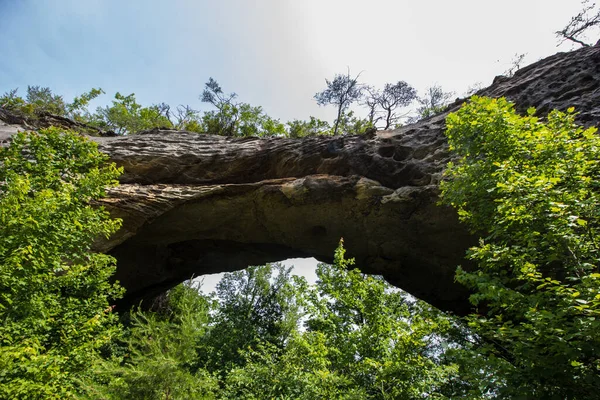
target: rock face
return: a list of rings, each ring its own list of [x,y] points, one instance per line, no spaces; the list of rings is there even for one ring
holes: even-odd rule
[[[329,262],[341,236],[350,255],[364,272],[384,275],[389,282],[442,309],[460,314],[468,312],[468,291],[453,282],[456,265],[462,264],[465,251],[475,240],[458,221],[454,210],[437,205],[439,180],[450,157],[443,132],[446,113],[456,110],[464,100],[457,100],[447,112],[396,130],[380,132],[371,137],[357,136],[315,137],[298,140],[274,138],[249,138],[237,139],[165,130],[154,133],[125,137],[97,137],[100,148],[125,169],[121,182],[102,203],[114,216],[124,219],[123,228],[110,240],[99,245],[99,249],[115,255],[118,260],[117,277],[128,290],[125,302],[130,303],[156,294],[192,276],[234,270],[293,257],[312,257]],[[496,97],[507,96],[521,111],[533,105],[543,114],[554,108],[577,107],[579,121],[586,126],[600,124],[600,48],[592,47],[554,55],[520,70],[511,78],[497,78],[493,84],[477,94]],[[0,131],[8,132],[15,127],[3,126]]]

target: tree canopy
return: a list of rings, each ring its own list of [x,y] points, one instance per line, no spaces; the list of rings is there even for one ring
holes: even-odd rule
[[[352,78],[349,68],[346,74],[337,74],[331,81],[326,79],[327,88],[320,92],[316,93],[314,97],[319,105],[324,105],[331,104],[337,106],[337,116],[334,123],[333,135],[337,135],[339,131],[339,127],[344,114],[351,104],[359,100],[363,93],[363,85],[359,81],[360,73]]]
[[[479,245],[469,249],[467,257],[478,265],[476,270],[458,270],[457,280],[473,290],[471,300],[478,310],[469,319],[469,325],[485,343],[481,350],[493,363],[500,359],[499,377],[508,383],[502,392],[506,397],[581,399],[595,397],[600,386],[600,274],[599,241],[600,213],[600,139],[595,128],[584,129],[574,123],[575,109],[551,112],[545,122],[535,116],[536,109],[530,108],[526,116],[520,116],[508,100],[473,97],[459,112],[449,115],[447,122],[449,144],[458,157],[449,167],[442,188],[444,202],[457,208],[459,216],[480,238]]]
[[[97,145],[74,133],[67,133],[51,128],[39,132],[19,133],[13,137],[9,147],[0,149],[0,321],[0,397],[5,399],[42,398],[72,398],[79,390],[79,380],[90,372],[96,352],[111,341],[116,331],[116,322],[110,303],[123,292],[118,285],[108,282],[115,269],[115,261],[111,256],[90,252],[91,245],[98,236],[108,236],[118,229],[119,221],[112,220],[106,211],[89,203],[103,196],[107,186],[115,185],[120,171],[97,150]]]
[[[218,82],[210,77],[198,99],[214,108],[202,112],[187,105],[180,104],[174,108],[164,102],[145,106],[138,102],[134,92],[127,95],[117,92],[109,105],[95,107],[95,111],[90,111],[90,103],[105,93],[101,88],[95,88],[73,98],[72,102],[65,102],[62,96],[54,94],[49,87],[28,86],[25,97],[20,97],[16,88],[0,96],[0,108],[9,111],[33,126],[38,126],[39,118],[48,117],[68,118],[76,122],[70,127],[87,134],[131,135],[150,130],[171,129],[233,137],[283,137],[298,138],[316,135],[359,134],[375,129],[378,121],[384,121],[383,130],[399,126],[404,118],[408,119],[410,112],[399,113],[400,109],[407,107],[417,98],[415,89],[404,81],[385,84],[381,91],[358,82],[360,74],[353,78],[348,70],[347,75],[337,74],[332,81],[326,80],[327,88],[314,96],[319,105],[333,104],[337,106],[337,113],[332,125],[311,115],[306,121],[297,119],[284,123],[268,115],[262,107],[239,101],[236,92],[226,93]],[[434,97],[426,115],[440,111],[446,98]],[[356,109],[349,109],[353,103],[368,107],[368,114],[366,118],[361,117]]]

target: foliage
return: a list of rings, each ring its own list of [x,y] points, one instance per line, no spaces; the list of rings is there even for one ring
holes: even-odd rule
[[[309,121],[294,120],[287,123],[288,127],[287,136],[291,138],[299,138],[318,135],[333,135],[333,130],[327,122],[311,116]],[[369,129],[374,127],[373,123],[367,119],[358,117],[357,118],[352,110],[342,113],[338,121],[338,132],[352,135],[363,134]]]
[[[200,115],[200,112],[187,105],[178,105],[174,111],[171,111],[170,107],[166,104],[162,106],[165,108],[165,115],[169,120],[174,129],[178,130],[182,130],[199,133],[203,133]]]
[[[278,264],[250,268],[244,271],[226,274],[218,286],[220,297],[216,300],[198,292],[198,287],[190,283],[173,288],[167,295],[167,307],[157,312],[136,310],[132,314],[132,323],[125,343],[126,353],[124,357],[115,357],[101,363],[96,370],[96,381],[87,388],[92,398],[138,399],[189,398],[215,398],[233,390],[233,386],[222,392],[231,371],[236,371],[238,382],[242,370],[250,372],[256,365],[244,369],[247,362],[246,352],[253,352],[252,347],[267,348],[280,354],[298,325],[299,309],[296,285],[306,285],[301,278],[290,281],[289,270]]]
[[[328,135],[332,134],[331,127],[328,122],[319,119],[311,116],[309,121],[295,120],[287,122],[288,128],[287,132],[288,137],[293,138],[300,138],[309,136],[322,135]]]
[[[399,291],[393,289],[380,278],[366,276],[356,269],[348,270],[354,261],[344,259],[344,249],[341,245],[336,251],[335,265],[320,264],[317,273],[319,279],[315,288],[304,290],[305,298],[302,303],[306,309],[306,330],[293,332],[282,348],[269,343],[256,343],[240,353],[245,362],[233,368],[227,376],[224,388],[224,398],[359,399],[476,398],[459,395],[474,386],[463,380],[465,387],[457,389],[450,387],[451,379],[456,376],[459,365],[447,362],[442,356],[453,325],[451,320],[419,302],[411,302]]]
[[[378,100],[380,93],[377,89],[369,85],[364,85],[363,89],[364,93],[360,101],[360,105],[367,108],[367,119],[374,127],[381,119],[380,110],[378,110],[379,105]]]
[[[345,260],[345,249],[340,245],[335,253],[334,266],[319,264],[317,271],[318,280],[316,289],[311,295],[306,337],[322,336],[328,352],[329,369],[336,373],[346,375],[364,394],[362,398],[374,399],[419,398],[445,398],[439,392],[440,387],[456,372],[456,365],[443,365],[435,356],[443,351],[434,337],[441,338],[451,325],[449,320],[427,308],[428,312],[413,314],[414,308],[424,306],[410,304],[405,294],[390,287],[382,278],[364,275],[357,269],[349,270],[355,260]]]
[[[233,101],[237,97],[236,93],[225,94],[219,84],[211,77],[207,83],[201,97],[202,102],[211,103],[217,110],[205,113],[203,119],[203,123],[207,133],[226,136],[235,136],[236,132],[236,123],[239,116],[236,105]]]
[[[202,125],[205,133],[225,136],[238,137],[247,137],[254,136],[258,137],[275,136],[284,136],[286,132],[284,125],[277,120],[271,118],[262,111],[262,107],[254,107],[246,103],[238,103],[234,105],[224,105],[219,111],[211,111],[205,112],[202,118]]]
[[[74,98],[72,102],[66,105],[66,116],[78,122],[85,123],[89,123],[93,118],[92,114],[89,112],[88,107],[90,102],[99,96],[105,93],[101,88],[94,88],[87,92],[81,95]]]
[[[363,85],[359,83],[360,72],[355,78],[350,75],[349,68],[347,74],[337,74],[332,81],[326,79],[327,88],[321,92],[316,93],[314,97],[319,105],[324,105],[331,104],[337,106],[337,116],[334,125],[333,134],[336,135],[339,133],[339,128],[344,114],[352,103],[360,99],[363,93]]]
[[[596,4],[592,3],[588,0],[582,0],[582,10],[570,20],[568,24],[561,30],[556,32],[557,37],[562,38],[561,43],[567,40],[585,47],[589,47],[593,44],[586,42],[589,32],[593,30],[597,32],[600,27],[600,8],[596,9]]]
[[[364,134],[368,130],[375,127],[368,119],[356,117],[353,111],[349,111],[343,113],[340,118],[339,125],[339,132],[352,135]]]
[[[15,111],[19,111],[25,104],[25,100],[21,97],[17,95],[18,89],[19,88],[15,88],[3,94],[0,98],[0,107],[8,110]]]
[[[222,397],[228,399],[257,399],[266,398],[311,400],[316,399],[364,399],[366,395],[362,389],[355,386],[348,377],[329,369],[328,355],[331,350],[327,346],[322,335],[317,334],[303,335],[297,333],[292,336],[283,353],[278,349],[268,344],[260,344],[254,349],[248,350],[242,353],[247,361],[244,367],[235,368],[228,374]]]
[[[263,113],[262,107],[255,107],[246,103],[234,102],[238,95],[234,93],[226,95],[218,83],[212,77],[205,85],[205,89],[201,97],[202,101],[212,104],[217,110],[206,112],[201,119],[205,133],[234,137],[265,136],[285,136],[285,125]]]
[[[584,399],[596,397],[600,382],[600,280],[598,251],[600,218],[600,141],[595,128],[584,129],[574,124],[575,110],[550,112],[545,123],[538,119],[533,108],[523,117],[516,113],[513,105],[504,99],[495,100],[473,97],[460,111],[447,117],[447,133],[450,145],[459,158],[447,170],[447,180],[442,186],[444,202],[457,208],[460,218],[481,236],[480,243],[469,250],[468,257],[477,269],[458,269],[457,280],[475,291],[470,300],[479,310],[469,318],[470,327],[486,342],[482,350],[493,364],[498,360],[499,378],[508,382],[501,394],[506,397]]]
[[[239,107],[240,118],[239,119],[239,136],[247,137],[252,136],[264,137],[273,136],[278,136],[280,137],[286,135],[285,126],[278,120],[271,118],[262,111],[262,107],[253,107],[243,102]]]
[[[233,104],[233,100],[238,97],[236,93],[225,94],[222,89],[218,83],[214,78],[210,77],[208,82],[205,83],[205,88],[201,96],[202,102],[206,102],[211,104],[217,108],[220,111],[224,106]]]
[[[65,103],[62,96],[52,94],[52,92],[48,87],[28,86],[26,98],[23,98],[17,95],[18,89],[11,90],[0,97],[0,107],[25,117],[34,119],[43,115],[48,114],[69,118],[81,123],[88,123],[93,119],[93,115],[88,111],[89,102],[105,92],[99,88],[94,88],[87,92],[75,97],[71,103]]]
[[[0,321],[0,397],[5,399],[20,398],[72,398],[78,387],[78,378],[87,373],[95,351],[110,340],[115,331],[115,320],[108,302],[122,293],[118,285],[107,283],[115,268],[113,257],[89,251],[95,238],[109,235],[118,229],[119,221],[112,220],[103,208],[91,206],[90,202],[103,196],[106,186],[114,185],[120,172],[113,164],[106,164],[107,158],[97,150],[97,145],[75,134],[52,128],[39,131],[13,135],[10,147],[0,149]]]
[[[96,108],[95,113],[89,110],[90,102],[105,92],[101,89],[95,88],[74,98],[71,103],[64,102],[62,97],[53,94],[48,87],[29,86],[26,99],[17,95],[17,88],[0,96],[0,107],[24,117],[35,125],[36,119],[46,114],[69,118],[81,124],[74,127],[84,133],[95,134],[99,130],[120,135],[128,135],[156,128],[163,128],[233,137],[280,137],[299,138],[316,135],[347,134],[361,134],[373,129],[378,121],[384,120],[386,129],[397,125],[405,115],[398,115],[398,109],[409,105],[416,97],[415,89],[402,80],[394,84],[386,84],[381,93],[358,82],[359,75],[351,77],[349,71],[347,75],[336,75],[332,81],[326,80],[328,88],[314,96],[320,105],[333,104],[338,106],[338,112],[332,128],[328,122],[312,117],[307,121],[293,120],[284,124],[266,114],[261,107],[237,101],[237,93],[226,94],[215,79],[209,78],[200,97],[203,102],[211,105],[216,109],[200,112],[187,105],[180,105],[173,109],[167,103],[160,103],[145,107],[138,103],[134,93],[127,95],[116,93],[111,105]],[[348,108],[360,99],[370,109],[367,118],[361,118]]]
[[[454,93],[452,92],[444,92],[440,85],[435,85],[428,88],[427,89],[424,96],[417,99],[420,105],[417,109],[417,117],[412,119],[413,122],[417,120],[424,119],[444,111]]]
[[[125,342],[126,354],[121,357],[114,357],[96,366],[94,380],[86,389],[90,398],[117,399],[213,399],[218,388],[217,379],[203,369],[197,368],[197,348],[201,343],[208,327],[210,301],[198,292],[199,287],[187,282],[169,291],[167,298],[168,309],[158,312],[145,312],[140,309],[131,312],[131,322]]]
[[[62,116],[66,114],[66,108],[62,96],[52,94],[51,90],[47,87],[33,86],[28,86],[27,90],[26,101],[29,106],[31,106],[36,114],[48,113]]]
[[[172,124],[165,114],[165,109],[163,105],[154,105],[147,107],[143,107],[137,102],[133,93],[127,96],[125,96],[117,92],[111,106],[98,107],[92,121],[94,125],[102,129],[111,130],[120,135],[129,134],[134,134],[143,130],[164,127],[171,128]]]
[[[25,99],[17,95],[18,88],[11,90],[0,97],[0,106],[4,108],[12,111],[27,117],[35,117],[47,113],[62,116],[66,116],[66,105],[62,97],[58,95],[54,95],[48,87],[32,86],[28,86]]]
[[[245,350],[260,343],[265,343],[276,348],[282,349],[291,335],[295,331],[301,316],[299,289],[307,284],[301,279],[291,279],[290,274],[291,269],[279,264],[268,264],[263,266],[252,266],[242,271],[226,274],[217,286],[218,304],[212,318],[211,328],[204,341],[203,351],[206,359],[205,366],[211,371],[224,370],[244,364],[244,357],[240,354],[240,350]]]

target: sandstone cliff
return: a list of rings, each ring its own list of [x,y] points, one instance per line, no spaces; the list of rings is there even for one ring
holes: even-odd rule
[[[393,284],[442,309],[462,314],[468,311],[467,292],[453,280],[456,265],[462,264],[465,251],[474,239],[459,223],[453,210],[437,205],[438,185],[450,156],[443,132],[446,113],[456,110],[464,100],[457,100],[446,112],[396,130],[380,132],[373,136],[310,137],[305,139],[257,138],[236,139],[168,130],[127,137],[94,137],[104,152],[125,169],[121,186],[112,190],[103,203],[113,215],[124,220],[123,228],[110,241],[100,244],[100,249],[115,255],[119,261],[117,277],[128,290],[126,303],[154,295],[191,276],[237,269],[292,257],[312,257],[329,262],[340,237],[344,237],[349,256],[354,257],[363,271],[382,275]],[[577,107],[579,122],[587,126],[600,124],[600,47],[591,47],[549,57],[520,70],[511,78],[497,78],[491,86],[477,94],[495,97],[506,96],[522,110],[534,105],[542,115],[554,108]],[[0,113],[0,143],[22,125]]]

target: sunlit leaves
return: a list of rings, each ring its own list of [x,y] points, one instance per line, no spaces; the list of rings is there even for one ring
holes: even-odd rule
[[[574,124],[575,112],[571,107],[566,113],[553,110],[543,122],[535,116],[535,109],[529,109],[526,116],[518,115],[509,101],[474,97],[456,113],[449,115],[447,121],[449,145],[458,157],[448,168],[442,185],[443,201],[457,208],[459,216],[480,237],[480,244],[469,250],[468,257],[476,266],[475,270],[458,269],[457,280],[474,290],[471,300],[482,311],[471,318],[471,325],[477,333],[495,342],[487,351],[510,361],[511,367],[504,369],[513,392],[541,397],[586,398],[599,384],[600,350],[600,304],[597,299],[600,286],[595,278],[600,262],[598,250],[600,218],[600,141],[595,128],[585,129]]]
[[[117,285],[107,282],[114,271],[114,260],[108,256],[91,252],[91,245],[96,238],[109,235],[118,229],[120,222],[111,220],[107,212],[89,204],[104,195],[105,187],[115,184],[120,171],[97,150],[97,145],[76,134],[47,129],[39,132],[19,133],[13,136],[9,147],[0,149],[0,318],[2,322],[0,329],[0,398],[68,398],[74,395],[77,381],[89,366],[95,350],[109,341],[115,326],[108,300],[122,293]]]

